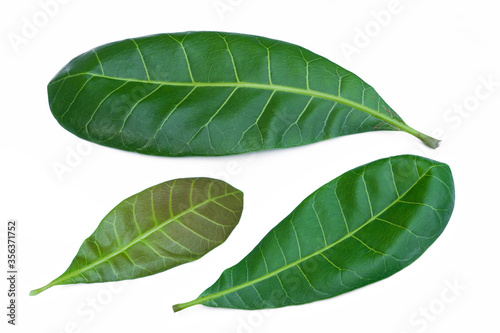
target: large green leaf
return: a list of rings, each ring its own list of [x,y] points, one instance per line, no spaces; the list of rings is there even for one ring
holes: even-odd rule
[[[414,262],[442,233],[451,215],[454,205],[454,185],[449,167],[445,164],[419,157],[407,155],[384,159],[353,169],[323,186],[308,197],[287,217],[265,236],[263,240],[239,263],[223,272],[220,278],[194,301],[173,306],[175,311],[197,304],[215,307],[247,309],[273,308],[306,303],[328,298],[344,293],[388,277]]]
[[[430,147],[436,148],[439,142],[409,127],[372,88],[357,76],[324,58],[296,45],[260,37],[230,33],[206,32],[163,34],[115,42],[94,49],[75,58],[60,71],[48,85],[49,102],[53,114],[62,126],[79,137],[103,145],[146,154],[168,156],[205,155],[227,155],[276,148],[299,146],[339,136],[377,130],[403,130],[419,138]]]
[[[198,259],[225,241],[239,221],[243,207],[243,193],[223,181],[206,178],[188,178],[169,181],[149,188],[125,200],[118,205],[105,217],[91,236],[85,240],[68,269],[59,277],[44,287],[32,291],[29,295],[35,295],[55,285],[103,282],[138,278],[158,273],[179,265]]]

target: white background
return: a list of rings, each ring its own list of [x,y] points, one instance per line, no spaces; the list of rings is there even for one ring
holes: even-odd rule
[[[2,44],[0,85],[1,101],[0,219],[1,225],[0,267],[6,272],[5,224],[10,217],[18,220],[19,243],[18,326],[6,325],[7,281],[0,282],[1,332],[67,332],[294,332],[315,331],[407,333],[424,332],[499,332],[498,241],[499,228],[498,164],[500,84],[499,4],[492,0],[311,1],[216,0],[181,1],[147,0],[136,1],[58,0],[48,16],[42,4],[50,0],[1,1],[0,14]],[[47,107],[46,84],[72,57],[107,42],[161,32],[175,32],[188,30],[217,30],[256,34],[299,44],[351,70],[372,85],[408,124],[423,132],[443,138],[442,146],[434,152],[406,133],[383,132],[354,135],[298,148],[219,158],[166,158],[146,156],[85,143],[59,126]],[[383,281],[327,301],[268,311],[241,311],[195,306],[174,315],[170,305],[191,300],[217,279],[222,270],[237,262],[250,251],[265,234],[316,188],[354,167],[386,156],[414,153],[448,163],[454,172],[457,194],[455,211],[445,232],[427,252],[410,267]],[[115,284],[56,286],[35,297],[27,296],[30,290],[46,284],[66,269],[83,241],[94,230],[104,215],[124,198],[165,180],[193,176],[221,177],[245,192],[245,211],[238,227],[224,244],[200,260],[151,277]],[[71,171],[57,177],[54,166],[69,163]],[[39,26],[29,31],[26,26],[33,23]],[[81,159],[71,156],[80,149]],[[381,18],[380,11],[393,11]],[[24,38],[21,44],[11,42],[15,39]]]

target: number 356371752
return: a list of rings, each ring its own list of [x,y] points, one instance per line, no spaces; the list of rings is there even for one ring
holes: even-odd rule
[[[8,256],[8,265],[10,269],[15,269],[16,260],[16,254],[15,256],[16,250],[16,221],[10,221],[8,222],[7,231],[8,235],[7,236],[7,240],[8,248],[7,246]]]

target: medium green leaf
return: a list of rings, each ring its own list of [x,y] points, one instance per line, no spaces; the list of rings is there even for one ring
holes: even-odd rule
[[[59,277],[44,287],[32,291],[29,295],[35,295],[55,285],[103,282],[138,278],[162,272],[176,266],[198,259],[225,241],[239,221],[243,207],[243,193],[221,180],[205,178],[189,178],[169,181],[149,188],[121,202],[104,218],[91,236],[85,240],[68,269]]]
[[[352,170],[321,187],[304,200],[294,211],[265,236],[263,240],[239,263],[223,272],[220,278],[196,300],[174,306],[174,312],[196,304],[216,307],[247,309],[275,308],[311,302],[332,297],[389,277],[415,261],[442,233],[451,215],[454,205],[454,186],[452,176],[448,165],[420,157],[408,155],[379,160]]]
[[[402,130],[417,137],[430,147],[436,148],[440,142],[409,127],[370,86],[354,74],[322,57],[296,45],[261,37],[231,33],[207,32],[163,34],[115,42],[98,47],[73,59],[51,81],[48,86],[50,107],[54,116],[62,126],[79,137],[102,145],[145,154],[168,156],[199,155],[203,156],[228,155],[268,149],[298,146],[344,135],[379,130]]]

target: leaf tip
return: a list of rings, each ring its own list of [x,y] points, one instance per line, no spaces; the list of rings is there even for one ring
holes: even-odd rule
[[[52,286],[50,283],[49,285],[47,285],[43,287],[30,291],[29,296],[35,296],[46,290]]]
[[[439,147],[441,142],[441,140],[436,139],[421,133],[418,135],[419,139],[427,146],[433,149],[435,149]]]
[[[174,313],[182,310],[197,304],[200,304],[200,300],[199,299],[195,299],[195,300],[189,302],[176,304],[172,306]]]
[[[175,313],[182,310],[184,308],[180,305],[182,304],[176,304],[172,306],[172,308],[174,312]]]
[[[31,291],[30,290],[29,296],[35,296],[42,292],[42,290],[40,289],[36,289]]]

